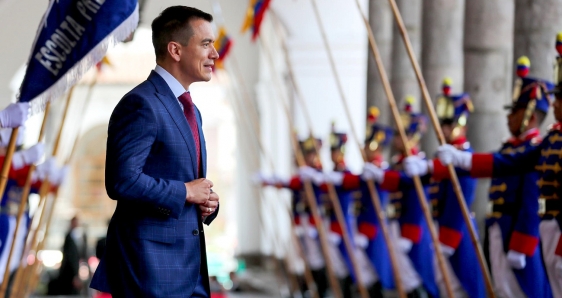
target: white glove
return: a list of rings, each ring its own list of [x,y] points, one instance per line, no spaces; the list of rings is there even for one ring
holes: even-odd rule
[[[0,111],[0,126],[4,128],[13,128],[21,126],[26,122],[30,115],[30,107],[29,103],[25,102],[26,103],[13,103],[9,105],[5,110]]]
[[[311,167],[307,166],[304,166],[299,168],[299,176],[302,181],[312,181],[315,185],[320,185],[324,183],[324,174],[321,172]]]
[[[13,168],[17,170],[22,168],[27,165],[33,164],[40,160],[44,152],[44,143],[38,143],[28,149],[14,153],[12,163]]]
[[[559,279],[562,279],[562,257],[557,255],[555,257],[555,271],[558,276]]]
[[[314,239],[315,238],[318,236],[318,230],[317,232],[316,228],[311,227],[307,227],[306,230],[306,232],[309,237]]]
[[[357,233],[354,237],[354,242],[356,246],[360,248],[365,249],[367,248],[369,240],[368,237],[361,233]]]
[[[252,175],[251,180],[254,185],[259,186],[264,185],[262,184],[269,185],[274,185],[275,183],[275,179],[273,176],[269,177],[260,172],[257,172]]]
[[[453,146],[448,144],[438,146],[437,155],[439,159],[443,165],[447,165],[451,164],[456,167],[460,167],[462,169],[467,170],[471,170],[472,164],[472,153],[463,151],[457,149]]]
[[[35,171],[37,174],[37,178],[42,181],[43,181],[51,176],[50,175],[56,171],[57,167],[55,158],[51,156],[46,159],[43,163],[38,165],[36,171]]]
[[[339,245],[341,243],[342,239],[342,238],[339,234],[329,231],[328,234],[328,238],[329,242],[333,244],[334,245]]]
[[[440,244],[441,250],[444,256],[448,258],[449,257],[453,255],[455,253],[455,249],[449,246],[445,245],[441,243]]]
[[[338,186],[342,185],[343,182],[344,174],[340,172],[329,172],[324,174],[324,179],[326,183],[329,183]]]
[[[66,165],[62,167],[57,169],[50,177],[49,179],[51,183],[51,185],[56,186],[60,186],[64,181],[69,172],[69,166]]]
[[[427,174],[432,166],[432,161],[427,161],[416,155],[412,155],[405,158],[404,163],[404,171],[408,177],[418,176],[422,176]],[[431,167],[430,165],[431,162]]]
[[[1,129],[0,130],[0,147],[6,147],[9,145],[9,141],[11,137],[12,132],[12,128],[3,128]],[[16,146],[19,146],[23,144],[25,131],[25,126],[21,126],[18,131],[18,135],[16,141]]]
[[[524,269],[526,265],[526,258],[525,254],[512,250],[509,250],[507,256],[508,263],[509,263],[512,268],[517,269]]]
[[[363,170],[363,172],[361,176],[363,180],[373,180],[377,182],[378,183],[382,183],[384,180],[385,171],[379,168],[373,164],[371,163],[365,163]]]
[[[295,226],[294,231],[296,236],[298,237],[302,237],[304,234],[305,233],[305,229],[301,226]]]
[[[401,237],[397,240],[397,242],[396,243],[399,250],[404,253],[409,253],[412,248],[413,244],[413,242],[409,239]]]

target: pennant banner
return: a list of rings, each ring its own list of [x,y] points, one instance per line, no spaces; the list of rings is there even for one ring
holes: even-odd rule
[[[21,86],[18,98],[20,102],[31,102],[32,114],[43,111],[46,103],[60,96],[78,81],[86,71],[101,60],[106,54],[108,47],[126,39],[137,28],[139,17],[137,0],[51,0],[40,24],[34,44],[31,51],[24,79]]]

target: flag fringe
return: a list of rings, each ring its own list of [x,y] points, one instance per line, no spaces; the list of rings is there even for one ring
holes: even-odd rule
[[[89,53],[71,68],[54,84],[30,102],[31,110],[31,116],[40,113],[44,110],[47,103],[61,96],[71,87],[76,84],[89,69],[101,60],[106,54],[109,47],[113,46],[129,37],[132,32],[137,28],[139,20],[139,6],[137,2],[135,9],[131,15],[93,48]]]

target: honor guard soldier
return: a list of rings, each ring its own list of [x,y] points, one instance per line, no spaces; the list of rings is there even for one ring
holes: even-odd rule
[[[389,218],[394,214],[400,229],[395,233],[399,236],[396,247],[408,257],[415,271],[409,274],[411,282],[416,280],[417,288],[409,290],[409,295],[413,297],[424,296],[439,297],[439,290],[436,283],[433,258],[434,258],[430,235],[427,224],[424,219],[423,214],[416,190],[412,179],[408,177],[402,172],[404,159],[407,155],[406,148],[396,131],[393,143],[394,150],[398,152],[393,158],[392,171],[385,171],[382,180],[378,180],[384,190],[390,191],[391,205],[394,209],[389,210]],[[419,141],[427,129],[427,119],[425,115],[413,112],[412,107],[415,100],[412,96],[407,96],[404,111],[401,116],[411,154],[425,158],[424,153],[419,151]],[[380,177],[380,169],[365,166],[365,172],[376,177]],[[427,192],[425,186],[423,191]]]
[[[552,297],[550,287],[539,247],[539,224],[538,207],[539,189],[537,183],[538,179],[538,173],[534,171],[517,175],[492,179],[489,194],[489,209],[486,220],[487,236],[485,241],[491,272],[498,295],[502,297]],[[533,92],[535,84],[544,84],[549,89],[550,83],[526,77],[529,71],[530,63],[529,59],[524,56],[517,60],[517,79],[514,86],[513,103],[509,106],[508,125],[512,137],[503,143],[498,153],[503,154],[510,154],[527,151],[541,143],[539,128],[547,114],[550,104],[547,93],[541,92],[537,94]]]
[[[556,98],[553,104],[554,115],[557,121],[549,130],[547,135],[539,145],[529,147],[526,151],[521,152],[485,154],[475,154],[459,151],[449,146],[441,146],[438,150],[438,156],[443,164],[452,164],[470,172],[473,177],[502,177],[522,174],[535,171],[539,172],[537,184],[539,188],[538,212],[542,219],[539,226],[539,230],[544,262],[554,297],[562,297],[562,275],[556,274],[556,249],[560,235],[561,209],[562,181],[560,161],[562,146],[562,98],[560,76],[562,59],[559,55],[557,59],[557,70],[555,74],[557,85],[554,92]],[[551,93],[550,84],[542,80],[537,80],[525,86],[525,78],[522,85],[521,93],[530,92],[530,99],[529,104],[537,106],[536,98],[543,98],[545,93]],[[562,37],[559,33],[557,43],[557,50],[562,54],[562,48],[559,44]],[[533,237],[527,237],[527,241],[533,241]]]
[[[437,160],[424,161],[413,155],[405,160],[405,172],[410,176],[417,175],[422,176],[431,171],[433,181],[429,191],[434,217],[439,226],[439,239],[443,254],[448,258],[453,274],[450,279],[454,290],[458,296],[479,297],[486,297],[483,275],[480,267],[473,265],[478,263],[477,255],[470,238],[468,228],[463,218],[461,209],[448,174],[447,168]],[[445,77],[442,86],[442,94],[437,98],[436,110],[445,139],[451,148],[469,154],[472,150],[466,138],[466,125],[468,117],[474,108],[468,93],[451,94],[452,80]],[[459,180],[467,207],[471,205],[475,196],[476,180],[467,174],[463,174],[461,169],[456,169],[459,174]],[[439,283],[442,284],[441,272],[438,271],[437,278]],[[472,219],[473,225],[476,229],[476,222]]]
[[[391,240],[397,251],[394,252],[397,258],[400,279],[409,297],[417,297],[424,291],[420,289],[422,281],[415,269],[408,255],[412,248],[412,242],[401,236],[400,218],[403,205],[402,194],[398,193],[400,172],[392,171],[387,172],[379,167],[382,163],[377,160],[382,150],[382,140],[388,145],[392,133],[392,129],[382,126],[374,126],[368,129],[368,135],[365,147],[367,154],[374,162],[367,163],[361,176],[349,174],[343,176],[340,183],[347,189],[361,188],[363,195],[362,203],[369,208],[371,220],[359,225],[359,235],[368,235],[378,231],[378,223],[370,194],[365,181],[372,180],[378,183],[377,187],[382,206],[387,209],[387,217]],[[372,259],[376,269],[380,275],[383,287],[391,290],[395,287],[391,265],[388,256],[387,246],[381,234],[378,241],[373,241],[379,251],[373,251]],[[423,119],[417,114],[409,113],[405,116],[413,118],[408,120],[409,128],[416,130],[420,128],[418,120]],[[392,191],[389,204],[388,200],[386,191]],[[377,240],[373,235],[367,239]],[[414,139],[413,133],[409,135]],[[418,135],[414,138],[419,140]],[[412,109],[407,109],[410,113]]]

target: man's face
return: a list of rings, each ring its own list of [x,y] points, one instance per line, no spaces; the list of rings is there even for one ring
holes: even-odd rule
[[[214,47],[215,38],[211,24],[207,21],[203,19],[195,19],[190,21],[190,24],[193,31],[193,35],[189,40],[187,46],[182,46],[181,56],[180,61],[182,73],[185,77],[185,81],[189,81],[190,83],[202,81],[209,81],[212,76],[212,69],[214,65],[214,61],[219,58],[218,53]]]
[[[334,164],[336,164],[340,161],[343,160],[343,153],[339,150],[331,150],[331,159]]]
[[[449,124],[442,124],[441,126],[444,137],[447,142],[450,142],[452,137],[452,133],[454,128],[453,129],[453,125]]]
[[[508,116],[507,115],[508,121],[508,127],[510,131],[511,134],[516,137],[520,135],[521,133],[521,124],[522,124],[525,113],[525,109],[523,108],[512,109]]]
[[[553,104],[554,115],[556,120],[559,122],[562,122],[562,94],[556,94],[556,98]]]

